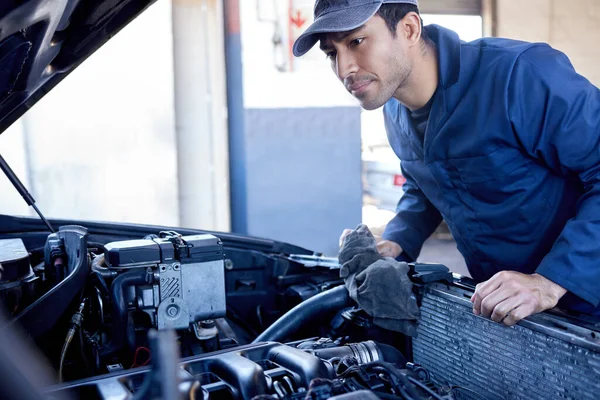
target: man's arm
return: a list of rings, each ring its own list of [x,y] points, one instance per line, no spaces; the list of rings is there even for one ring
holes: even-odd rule
[[[432,234],[442,221],[442,217],[439,212],[420,190],[411,174],[407,172],[405,168],[401,168],[406,181],[403,186],[404,193],[399,202],[396,210],[397,214],[388,224],[382,236],[384,240],[399,244],[402,250],[402,258],[406,261],[414,261],[419,255],[424,241]]]
[[[576,72],[565,55],[547,46],[535,46],[522,54],[514,67],[508,89],[508,112],[515,134],[527,153],[541,162],[558,175],[578,177],[583,189],[576,215],[568,221],[551,250],[538,266],[535,274],[527,275],[506,271],[479,285],[473,297],[474,311],[511,326],[528,315],[554,307],[567,290],[597,307],[600,302],[600,208],[600,90]]]

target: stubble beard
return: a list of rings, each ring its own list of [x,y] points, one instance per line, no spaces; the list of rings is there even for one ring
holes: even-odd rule
[[[406,86],[411,74],[411,66],[406,62],[402,62],[400,57],[392,59],[390,64],[396,66],[389,80],[383,80],[379,79],[373,83],[380,86],[378,93],[372,98],[359,99],[362,108],[366,110],[374,110],[382,106],[386,103]]]

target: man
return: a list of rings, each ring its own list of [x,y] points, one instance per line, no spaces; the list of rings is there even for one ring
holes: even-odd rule
[[[395,1],[381,0],[318,0],[315,5],[315,21],[295,42],[293,50],[296,57],[304,54],[318,42],[330,61],[334,72],[363,108],[370,110],[383,106],[386,129],[391,146],[400,159],[406,182],[396,215],[387,226],[378,247],[383,255],[413,260],[418,257],[423,243],[444,218],[448,224],[473,278],[480,282],[472,298],[474,312],[511,326],[527,316],[557,306],[600,316],[600,105],[600,90],[575,72],[566,56],[545,44],[534,44],[498,38],[487,38],[468,43],[461,42],[454,32],[435,25],[422,27],[416,0]]]

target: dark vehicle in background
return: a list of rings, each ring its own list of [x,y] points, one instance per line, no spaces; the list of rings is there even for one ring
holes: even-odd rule
[[[0,215],[0,297],[3,307],[0,328],[0,398],[31,398],[140,399],[144,398],[237,399],[356,399],[595,398],[600,391],[600,326],[597,320],[556,310],[530,317],[511,329],[472,314],[469,298],[474,290],[473,283],[436,264],[412,264],[410,274],[421,311],[418,335],[412,338],[376,327],[369,316],[350,300],[335,259],[322,257],[320,253],[278,241],[226,233],[158,226],[45,219],[40,212],[40,219]],[[0,132],[5,130],[85,59],[153,2],[149,0],[24,0],[1,3],[0,14]],[[29,204],[35,207],[35,201],[1,157],[1,168]]]

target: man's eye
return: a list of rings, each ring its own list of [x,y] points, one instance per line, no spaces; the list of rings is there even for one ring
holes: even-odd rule
[[[327,59],[331,60],[335,58],[336,54],[336,52],[334,51],[330,51],[332,52],[329,52],[325,54]]]
[[[355,46],[361,44],[364,39],[365,38],[356,38],[354,39],[350,42],[351,46]]]

